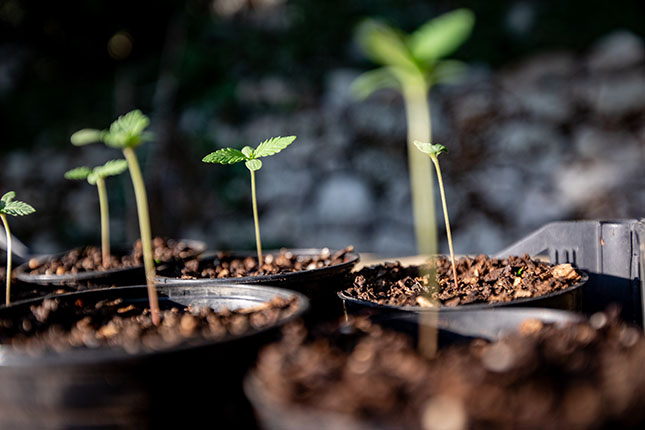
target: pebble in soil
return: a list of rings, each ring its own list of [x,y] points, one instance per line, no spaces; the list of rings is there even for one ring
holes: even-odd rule
[[[264,263],[259,268],[257,258],[253,256],[238,258],[224,252],[218,254],[215,258],[202,260],[196,259],[185,261],[183,267],[177,267],[168,272],[162,274],[173,277],[179,277],[183,279],[240,277],[270,275],[317,269],[344,263],[350,260],[353,247],[349,246],[332,254],[328,248],[323,248],[318,255],[299,255],[283,248],[278,254],[268,254],[263,256]]]
[[[60,352],[75,348],[118,347],[132,353],[140,351],[166,349],[194,339],[216,340],[252,332],[272,325],[295,314],[298,308],[297,298],[284,299],[277,296],[271,300],[252,308],[214,310],[207,307],[185,307],[176,304],[161,311],[161,322],[159,326],[153,325],[149,309],[139,302],[128,302],[123,299],[103,300],[87,303],[82,299],[71,300],[63,298],[44,299],[40,304],[29,306],[27,314],[19,318],[0,319],[0,344],[11,345],[14,350],[36,355],[47,349]]]
[[[453,306],[480,303],[497,303],[506,302],[516,299],[536,297],[565,289],[579,282],[582,276],[569,264],[552,265],[532,259],[527,255],[520,257],[514,256],[503,259],[492,258],[482,255],[473,258],[463,257],[456,261],[457,276],[459,285],[455,286],[450,260],[442,256],[436,260],[436,278],[440,290],[434,292],[430,292],[430,278],[432,271],[430,266],[402,266],[399,262],[387,263],[363,268],[355,274],[353,285],[344,291],[349,297],[394,306],[432,306],[428,296],[446,306]]]
[[[269,345],[261,353],[255,375],[259,384],[280,407],[292,408],[296,405],[350,415],[368,425],[364,428],[398,428],[430,430],[439,428],[470,429],[550,428],[555,429],[586,428],[642,428],[645,424],[645,374],[641,371],[645,357],[645,339],[640,330],[618,321],[618,311],[594,314],[588,321],[563,327],[544,325],[538,321],[529,321],[516,333],[493,343],[477,340],[444,348],[432,359],[426,359],[417,352],[409,338],[400,333],[385,330],[364,320],[355,320],[350,328],[314,334],[307,333],[302,325],[289,325],[281,342]],[[318,428],[325,428],[324,422],[317,422]]]

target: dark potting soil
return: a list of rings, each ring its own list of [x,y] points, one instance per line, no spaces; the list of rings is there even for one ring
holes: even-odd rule
[[[256,276],[279,274],[322,268],[344,263],[349,260],[348,254],[355,250],[351,245],[341,250],[333,253],[327,248],[322,249],[319,255],[299,255],[285,249],[274,255],[270,254],[263,255],[263,263],[260,268],[256,257],[250,256],[243,258],[239,258],[224,252],[219,253],[215,258],[202,260],[196,259],[185,261],[183,267],[178,266],[167,275],[184,279],[211,278],[222,278]]]
[[[431,301],[425,298],[429,296],[447,306],[453,306],[480,303],[494,303],[507,302],[515,299],[535,297],[565,289],[577,283],[582,277],[570,264],[552,265],[532,259],[527,255],[520,257],[513,256],[505,259],[497,259],[481,255],[474,258],[464,257],[456,260],[457,276],[459,285],[455,286],[451,263],[449,258],[442,256],[436,260],[436,277],[440,291],[430,294],[430,266],[403,266],[398,262],[382,264],[364,268],[355,273],[353,286],[343,291],[351,297],[381,304],[397,306],[431,306]]]
[[[35,258],[29,261],[30,275],[56,275],[73,274],[91,271],[103,271],[113,269],[136,267],[143,265],[143,254],[141,241],[137,240],[131,252],[125,255],[121,255],[113,251],[107,267],[103,266],[101,248],[94,246],[73,249],[60,257],[48,260],[40,264]],[[195,255],[196,251],[184,242],[158,237],[154,237],[153,242],[153,257],[156,262],[168,262],[188,258]]]
[[[58,298],[44,299],[41,304],[30,306],[29,313],[20,319],[0,319],[0,343],[11,345],[14,349],[36,355],[45,350],[63,351],[75,348],[94,348],[102,346],[117,347],[132,353],[140,351],[167,349],[193,338],[221,339],[268,327],[285,318],[292,316],[298,309],[297,297],[286,299],[277,297],[256,307],[233,310],[226,309],[215,311],[207,307],[195,308],[190,306],[186,307],[174,303],[161,311],[161,322],[158,327],[153,324],[147,302],[126,302],[122,299],[103,300],[86,303],[82,298],[75,301]]]
[[[350,415],[369,424],[364,428],[398,428],[431,430],[440,428],[471,429],[547,428],[552,429],[591,428],[642,428],[645,424],[645,373],[641,370],[645,357],[645,340],[641,331],[618,321],[618,311],[595,314],[586,322],[563,327],[544,325],[536,320],[526,321],[517,333],[492,344],[480,339],[444,348],[432,359],[423,358],[405,335],[383,329],[360,319],[352,325],[317,336],[306,333],[302,325],[289,325],[281,342],[270,345],[261,352],[255,374],[264,390],[281,405],[291,408],[296,405]],[[317,421],[316,428],[325,428],[324,422]]]

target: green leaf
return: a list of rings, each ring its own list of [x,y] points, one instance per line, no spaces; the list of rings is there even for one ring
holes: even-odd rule
[[[123,159],[116,160],[111,160],[106,162],[103,166],[99,166],[94,168],[94,172],[100,177],[105,178],[110,176],[114,176],[118,175],[127,170],[128,166],[127,161]]]
[[[14,199],[16,195],[14,191],[10,191],[6,193],[0,198],[0,208],[3,208]]]
[[[415,140],[413,143],[420,151],[434,157],[436,157],[443,152],[448,152],[445,146],[438,144],[434,144],[422,142]]]
[[[11,191],[4,194],[0,200],[0,212],[8,215],[17,216],[27,215],[36,211],[31,205],[21,201],[12,200],[15,198],[15,191]]]
[[[432,71],[430,80],[431,84],[438,83],[456,83],[465,75],[468,67],[465,63],[457,60],[443,60],[438,62]]]
[[[251,159],[256,157],[254,155],[255,153],[255,152],[253,148],[249,146],[245,146],[246,147],[243,147],[241,152],[247,159]]]
[[[230,148],[224,148],[217,151],[211,153],[205,156],[202,160],[204,162],[209,163],[230,164],[234,164],[241,161],[245,161],[247,158],[242,152],[236,149]]]
[[[442,15],[429,21],[411,34],[407,41],[407,45],[414,58],[424,63],[429,64],[452,53],[467,40],[471,33],[474,25],[475,18],[473,12],[467,9],[458,9]]]
[[[73,133],[70,139],[72,144],[76,146],[81,146],[101,141],[101,136],[102,132],[100,130],[85,128]]]
[[[356,39],[358,44],[369,59],[378,64],[407,68],[416,68],[415,63],[405,43],[402,35],[395,29],[383,23],[373,19],[367,19],[358,25],[356,33]]]
[[[134,110],[117,118],[110,126],[109,130],[102,133],[101,140],[107,145],[113,147],[122,149],[126,147],[135,147],[148,140],[152,140],[152,134],[143,130],[150,124],[150,119],[139,110]]]
[[[262,161],[258,159],[253,159],[245,162],[246,167],[251,171],[256,171],[262,168]]]
[[[291,144],[296,138],[296,136],[287,136],[283,137],[277,136],[279,137],[273,137],[262,142],[258,145],[254,152],[254,156],[258,158],[260,157],[264,157],[273,155],[281,151]]]
[[[65,172],[64,177],[70,180],[82,180],[86,179],[92,173],[92,169],[83,165],[82,167],[78,167]]]
[[[383,67],[363,73],[354,80],[351,86],[351,92],[354,97],[359,100],[365,99],[374,92],[381,89],[389,88],[400,89],[401,85],[399,81],[388,67]]]

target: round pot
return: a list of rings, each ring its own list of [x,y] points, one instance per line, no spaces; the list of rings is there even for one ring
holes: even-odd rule
[[[111,269],[103,271],[90,271],[73,274],[51,275],[43,274],[31,275],[28,261],[15,268],[15,275],[17,279],[25,283],[35,284],[47,286],[69,286],[73,287],[84,286],[107,286],[112,285],[121,286],[142,284],[146,282],[144,266],[142,265],[130,267]],[[206,248],[205,242],[194,240],[183,239],[179,241],[186,243],[195,252],[188,258],[192,258],[201,254]],[[66,252],[57,254],[43,256],[35,258],[39,265],[47,261],[64,256]],[[125,254],[131,251],[123,248],[116,251]]]
[[[533,308],[511,309],[499,308],[488,311],[480,310],[438,314],[438,318],[431,323],[420,318],[418,314],[404,313],[388,315],[386,320],[382,320],[388,328],[394,328],[416,337],[419,324],[435,326],[439,329],[440,347],[467,339],[478,338],[497,340],[501,337],[517,330],[523,321],[537,319],[544,323],[563,324],[580,321],[582,316],[566,311]],[[253,370],[244,378],[244,390],[251,403],[263,430],[297,430],[301,429],[318,430],[350,429],[357,430],[399,430],[400,426],[365,421],[358,417],[299,404],[287,404],[272,392],[272,388],[265,385]]]
[[[183,305],[207,306],[217,310],[226,307],[230,309],[252,307],[278,296],[285,298],[298,297],[298,308],[294,315],[271,326],[218,340],[192,339],[175,347],[154,351],[129,353],[124,350],[110,347],[75,349],[60,353],[49,352],[34,356],[15,352],[9,345],[0,345],[0,424],[0,428],[24,429],[43,428],[82,428],[86,429],[123,428],[166,428],[171,425],[184,428],[210,421],[247,428],[255,425],[249,406],[241,390],[242,376],[254,360],[260,346],[277,336],[279,327],[288,321],[301,315],[308,308],[308,300],[300,294],[282,289],[260,286],[223,285],[204,284],[199,286],[159,286],[160,307]],[[124,304],[148,301],[145,285],[66,294],[58,296],[59,300],[81,301],[88,303],[103,299],[123,298]],[[6,319],[28,312],[31,305],[39,303],[40,299],[0,309],[0,318]]]
[[[359,262],[359,254],[351,252],[347,254],[348,260],[343,263],[327,267],[271,275],[219,278],[182,279],[175,277],[163,276],[168,271],[160,270],[156,280],[160,284],[191,285],[229,283],[227,284],[245,284],[268,285],[284,288],[299,292],[307,296],[311,300],[312,314],[319,314],[324,311],[328,316],[334,316],[342,311],[335,294],[345,287],[353,267]],[[294,254],[307,256],[319,255],[323,249],[296,249],[288,250]],[[226,255],[235,258],[256,257],[253,252],[231,252]],[[208,259],[216,258],[213,254],[199,256],[199,260],[204,261]],[[279,250],[267,251],[267,254],[278,254]],[[332,250],[332,254],[336,251]]]

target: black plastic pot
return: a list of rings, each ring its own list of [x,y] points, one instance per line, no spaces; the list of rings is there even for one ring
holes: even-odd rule
[[[49,286],[69,286],[73,287],[84,286],[107,286],[114,285],[118,286],[137,285],[145,283],[145,271],[143,265],[131,267],[106,270],[104,271],[93,271],[81,272],[76,274],[50,275],[43,274],[39,275],[35,275],[29,274],[30,270],[28,262],[15,268],[15,274],[17,279],[25,283],[35,284]],[[206,245],[203,241],[180,239],[195,251],[190,257],[191,258],[199,255],[206,250]],[[36,261],[40,264],[48,260],[63,256],[66,253],[59,253],[59,254],[37,257]],[[123,248],[123,249],[116,250],[124,255],[132,250]]]
[[[214,309],[252,307],[278,296],[287,298],[295,296],[299,298],[299,308],[295,315],[273,326],[220,340],[193,339],[171,349],[131,354],[116,348],[78,349],[60,353],[51,352],[36,356],[17,353],[7,344],[0,347],[0,428],[22,429],[49,428],[63,429],[150,428],[192,428],[209,422],[229,428],[252,428],[255,424],[247,402],[241,390],[242,378],[249,365],[253,363],[259,347],[277,336],[279,326],[302,314],[308,308],[308,300],[298,293],[264,286],[220,285],[205,284],[197,286],[158,286],[161,308],[179,305],[209,306]],[[60,300],[82,300],[86,303],[101,299],[123,298],[125,303],[147,301],[146,287],[138,286],[74,293],[58,296]],[[0,309],[0,318],[7,319],[29,311],[29,306],[41,300],[33,301]]]
[[[191,279],[182,279],[174,277],[164,276],[165,272],[162,269],[157,277],[157,282],[161,284],[192,285],[227,283],[236,284],[245,284],[268,285],[284,288],[299,292],[307,296],[311,301],[312,313],[317,314],[325,313],[330,317],[338,314],[342,310],[336,297],[336,292],[346,288],[350,273],[359,260],[359,255],[355,253],[348,253],[349,260],[341,264],[308,270],[278,274],[259,276],[222,278],[216,279],[207,278]],[[307,256],[320,254],[323,249],[291,249],[292,254]],[[256,257],[254,253],[248,252],[231,252],[226,254],[232,258]],[[214,259],[216,255],[202,255],[199,260]],[[270,254],[278,254],[279,250],[266,252]],[[332,254],[337,251],[331,250]]]
[[[582,307],[582,288],[589,278],[585,272],[578,271],[582,277],[579,282],[565,289],[540,296],[527,298],[519,298],[508,302],[492,303],[481,303],[453,306],[442,306],[438,308],[441,313],[448,313],[478,310],[486,310],[511,307],[536,307],[574,311],[580,311]],[[429,312],[436,312],[437,308],[427,308],[416,306],[397,306],[381,304],[374,302],[352,298],[340,290],[337,294],[343,304],[344,309],[351,314],[358,314],[369,315],[385,313],[412,312],[418,313]]]
[[[244,390],[252,405],[262,429],[267,430],[330,430],[341,429],[364,430],[401,430],[398,426],[377,425],[373,422],[363,421],[356,417],[295,404],[286,404],[273,395],[270,387],[265,386],[252,370],[244,380]],[[490,340],[496,340],[517,330],[522,322],[528,319],[536,319],[545,323],[566,324],[582,320],[580,315],[565,311],[535,308],[498,308],[490,310],[467,310],[462,312],[440,313],[432,326],[439,327],[439,338],[448,341],[443,344],[475,338],[482,338]],[[381,322],[390,328],[401,330],[415,337],[420,323],[429,325],[422,315],[410,313],[389,314]]]

